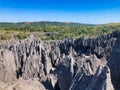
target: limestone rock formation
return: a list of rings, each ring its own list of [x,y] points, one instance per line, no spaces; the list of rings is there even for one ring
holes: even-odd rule
[[[114,90],[114,89],[111,82],[110,72],[108,67],[106,66],[104,65],[106,65],[106,61],[101,59],[101,60],[96,58],[95,55],[89,57],[88,56],[84,56],[83,59],[82,59],[78,62],[81,64],[77,66],[79,67],[77,72],[72,82],[71,86],[69,90]]]
[[[8,82],[12,82],[16,80],[16,67],[13,53],[10,51],[6,49],[1,49],[0,52],[0,81],[7,83]]]
[[[101,36],[94,38],[86,38],[82,37],[77,39],[69,38],[62,40],[56,41],[58,40],[48,41],[46,42],[34,37],[33,35],[23,40],[16,40],[4,41],[0,43],[0,90],[20,90],[26,88],[26,90],[46,90],[44,89],[53,90],[120,90],[120,62],[119,58],[120,48],[120,32],[113,32],[112,34],[104,35],[106,36]]]
[[[0,82],[0,90],[46,90],[43,85],[36,80],[24,80],[20,79],[22,80],[18,80],[13,83],[5,84],[7,83]]]
[[[116,90],[120,90],[120,33],[116,35],[117,39],[114,46],[113,46],[111,55],[110,56],[108,63],[108,65],[110,68],[111,74],[113,85],[115,89]]]

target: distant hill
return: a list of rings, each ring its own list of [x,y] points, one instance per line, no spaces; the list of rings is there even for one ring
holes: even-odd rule
[[[36,25],[34,24],[45,25],[49,25],[62,26],[68,26],[66,25],[73,26],[93,26],[93,24],[87,24],[79,23],[67,22],[52,22],[46,21],[43,21],[39,22],[33,22],[30,24]]]
[[[94,24],[86,24],[80,23],[66,22],[55,22],[45,21],[41,21],[39,22],[20,22],[16,23],[2,22],[0,23],[0,27],[9,27],[9,24],[11,26],[15,26],[28,25],[33,26],[31,25],[38,26],[36,25],[43,26],[47,25],[50,26],[94,26]]]

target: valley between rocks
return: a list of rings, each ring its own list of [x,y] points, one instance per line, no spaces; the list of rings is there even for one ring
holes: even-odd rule
[[[31,35],[31,36],[23,40],[19,40],[17,41],[15,40],[5,41],[0,44],[0,90],[120,90],[120,32],[115,31],[111,34],[94,38],[88,38],[86,39],[82,37],[77,39],[69,38],[63,40],[55,41],[43,41]]]

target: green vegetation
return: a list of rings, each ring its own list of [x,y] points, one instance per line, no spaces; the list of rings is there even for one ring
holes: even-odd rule
[[[70,23],[66,22],[68,23],[58,22],[23,22],[19,23],[0,23],[0,40],[8,40],[12,38],[17,39],[23,39],[30,35],[31,34],[32,34],[36,37],[39,37],[44,40],[56,40],[65,38],[70,37],[71,37],[77,38],[83,36],[88,37],[88,36],[90,37],[94,37],[98,35],[104,35],[112,32],[116,30],[120,30],[120,24],[116,23],[118,24],[113,23],[104,25],[98,25],[86,24],[74,23]]]

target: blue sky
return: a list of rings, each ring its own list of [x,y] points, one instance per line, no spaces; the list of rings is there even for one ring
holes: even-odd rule
[[[0,22],[15,22],[32,21],[52,21],[69,22],[74,22],[87,23],[100,24],[112,22],[120,22],[120,0],[0,0]]]

